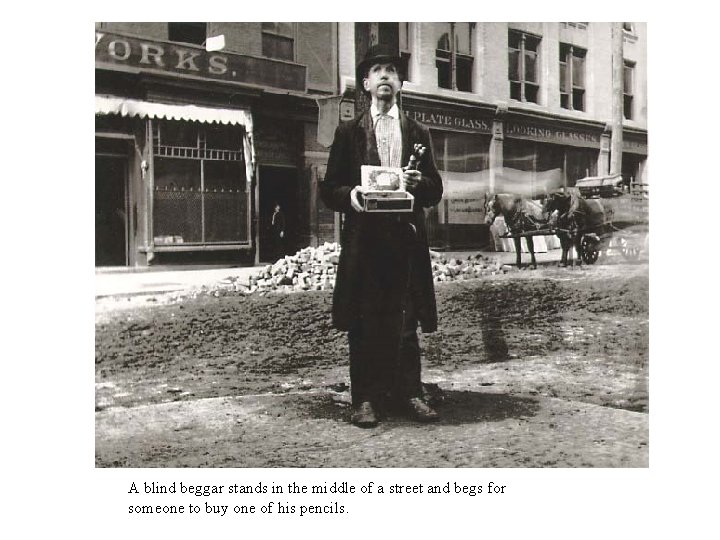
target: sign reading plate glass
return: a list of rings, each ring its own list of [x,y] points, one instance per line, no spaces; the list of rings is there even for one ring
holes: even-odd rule
[[[433,128],[464,132],[469,132],[485,134],[491,134],[492,120],[478,116],[474,111],[447,111],[443,109],[438,109],[423,107],[413,104],[404,104],[404,113],[410,118]]]

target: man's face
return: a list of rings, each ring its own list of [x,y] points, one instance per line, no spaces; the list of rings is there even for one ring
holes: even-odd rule
[[[369,92],[372,97],[381,100],[392,101],[400,90],[402,86],[399,74],[396,67],[393,63],[378,63],[372,65],[369,69],[366,77],[363,81],[365,91]]]

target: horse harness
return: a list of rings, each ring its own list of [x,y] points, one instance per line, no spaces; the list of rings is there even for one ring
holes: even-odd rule
[[[567,211],[558,217],[558,225],[566,224],[566,228],[569,235],[575,235],[580,230],[581,226],[576,217],[578,214],[583,217],[585,216],[585,212],[579,209],[579,205],[575,205],[572,199],[570,205]]]
[[[534,230],[538,230],[543,227],[543,223],[537,220],[522,207],[522,201],[518,200],[516,206],[520,206],[520,209],[515,212],[509,219],[507,224],[508,230],[514,234]]]

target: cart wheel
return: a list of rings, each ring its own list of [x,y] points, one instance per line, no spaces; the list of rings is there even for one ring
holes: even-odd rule
[[[599,254],[599,242],[592,238],[586,236],[582,238],[581,245],[583,253],[582,257],[583,261],[587,264],[594,264],[598,260]]]

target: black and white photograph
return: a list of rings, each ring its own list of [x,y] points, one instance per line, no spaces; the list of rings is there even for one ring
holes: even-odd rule
[[[715,484],[717,250],[715,246],[717,108],[713,103],[713,17],[693,2],[667,8],[638,2],[515,2],[502,5],[408,4],[132,2],[81,14],[67,5],[25,4],[9,24],[3,97],[6,136],[3,278],[5,384],[3,394],[4,529],[11,537],[198,538],[410,538],[473,537],[588,539],[711,536]]]
[[[99,468],[366,468],[647,468],[649,464],[649,279],[651,171],[647,108],[647,24],[642,22],[95,22],[95,465]],[[370,166],[393,174],[394,197],[376,197],[360,171]]]

